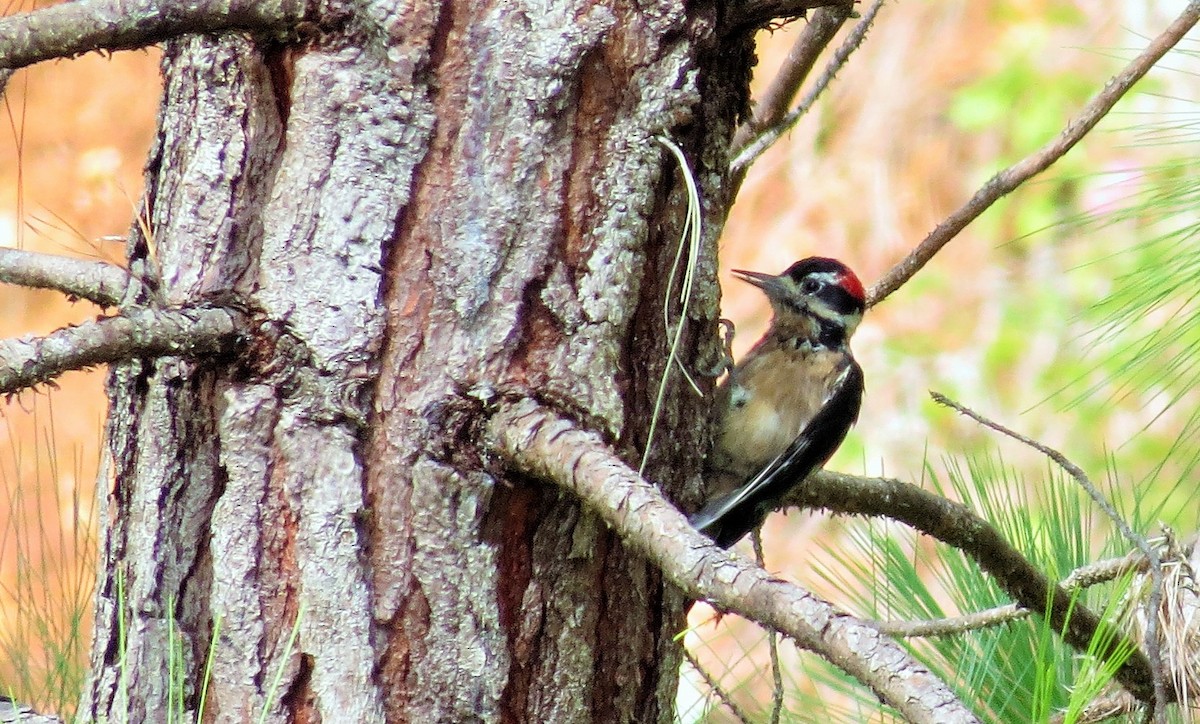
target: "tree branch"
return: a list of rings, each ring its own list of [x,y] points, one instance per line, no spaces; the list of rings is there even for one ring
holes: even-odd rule
[[[129,281],[128,273],[119,266],[105,262],[82,260],[69,257],[33,252],[24,250],[0,248],[0,282],[23,286],[58,290],[71,297],[87,299],[103,307],[116,306],[120,301]]]
[[[614,529],[626,544],[639,550],[662,569],[667,578],[691,596],[700,597],[790,636],[799,646],[817,652],[872,689],[885,702],[913,722],[968,722],[976,719],[943,683],[890,639],[797,586],[775,578],[740,555],[722,550],[689,526],[685,517],[607,447],[598,434],[586,431],[531,400],[525,399],[503,404],[487,425],[486,435],[490,447],[515,469],[556,483],[575,493]]]
[[[949,616],[936,619],[914,620],[884,620],[875,623],[875,628],[886,635],[898,638],[927,638],[958,635],[967,632],[991,628],[1027,618],[1033,612],[1017,604],[1008,604],[957,616]]]
[[[0,69],[21,68],[47,59],[70,57],[97,50],[113,51],[143,47],[177,35],[235,30],[285,31],[316,13],[317,0],[192,0],[188,2],[173,2],[169,0],[79,0],[0,19]]]
[[[1149,569],[1152,581],[1152,588],[1147,605],[1149,612],[1145,634],[1146,648],[1154,675],[1154,719],[1164,723],[1167,698],[1162,659],[1159,645],[1157,612],[1161,604],[1164,583],[1161,561],[1147,539],[1134,531],[1114,507],[1092,482],[1085,472],[1058,451],[987,418],[937,392],[932,392],[931,396],[937,403],[948,407],[974,420],[980,424],[1020,442],[1045,455],[1067,472],[1113,522],[1124,537],[1136,546],[1149,562]]]
[[[820,54],[831,41],[850,15],[853,5],[850,1],[816,10],[791,48],[781,68],[755,105],[752,120],[737,129],[731,147],[733,156],[749,141],[754,133],[764,130],[782,119],[803,82],[810,74]]]
[[[66,371],[138,357],[178,356],[191,357],[227,355],[236,352],[242,345],[249,324],[242,312],[220,307],[189,307],[177,309],[135,309],[117,316],[103,318],[77,326],[61,329],[43,337],[0,340],[0,394],[10,394],[27,387],[46,382]]]
[[[1027,618],[1033,611],[1018,604],[1013,603],[957,616],[925,620],[896,620],[880,621],[875,624],[876,628],[887,635],[897,637],[927,637],[951,635],[987,628]],[[1112,580],[1128,572],[1143,570],[1149,566],[1149,561],[1136,550],[1123,557],[1092,563],[1079,567],[1061,582],[1061,586],[1069,592]]]
[[[1067,643],[1083,652],[1090,652],[1098,630],[1111,627],[1064,590],[1050,581],[986,521],[964,506],[895,479],[858,477],[821,470],[793,489],[785,499],[785,505],[826,509],[832,512],[884,517],[896,520],[962,551],[970,557],[1021,605],[1046,617]],[[1097,640],[1109,642],[1093,652],[1102,660],[1110,661],[1130,650],[1134,651],[1117,671],[1116,679],[1142,701],[1154,702],[1154,675],[1147,657],[1120,632],[1114,630]]]
[[[875,0],[833,55],[820,76],[798,106],[769,127],[764,129],[735,151],[735,157],[730,164],[730,174],[737,186],[752,163],[785,133],[795,126],[808,111],[832,81],[849,57],[861,44],[883,4],[883,0]]]
[[[1107,82],[1102,90],[1088,102],[1077,116],[1069,120],[1060,134],[1035,152],[995,175],[980,188],[971,199],[941,222],[926,238],[868,291],[868,307],[879,303],[905,283],[965,227],[998,200],[1035,175],[1046,169],[1064,155],[1089,132],[1112,108],[1200,19],[1200,0],[1193,0],[1173,23],[1150,43],[1127,67]]]

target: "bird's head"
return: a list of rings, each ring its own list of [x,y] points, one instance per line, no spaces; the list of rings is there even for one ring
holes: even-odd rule
[[[865,307],[865,290],[860,280],[848,267],[835,259],[820,257],[810,257],[797,262],[777,276],[751,271],[733,270],[737,277],[761,289],[770,301],[778,322],[794,315],[804,315],[814,319],[822,328],[835,327],[844,330],[844,338],[849,339],[861,320]]]

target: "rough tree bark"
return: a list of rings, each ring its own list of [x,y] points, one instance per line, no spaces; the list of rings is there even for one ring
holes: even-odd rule
[[[492,395],[531,395],[602,432],[633,462],[643,446],[656,383],[667,358],[661,311],[683,203],[674,163],[653,138],[672,135],[693,160],[705,200],[706,244],[683,357],[712,354],[714,241],[723,218],[726,151],[735,117],[744,110],[752,41],[721,3],[562,1],[543,3],[434,2],[349,4],[340,22],[308,30],[300,41],[230,35],[185,37],[167,42],[159,136],[147,169],[148,234],[135,227],[128,249],[139,284],[127,304],[237,303],[258,321],[249,361],[160,359],[116,364],[109,379],[112,492],[107,502],[91,676],[78,712],[83,719],[159,720],[175,685],[196,708],[207,655],[213,658],[204,719],[243,722],[265,710],[270,721],[670,721],[685,601],[654,569],[557,488],[505,473],[482,453],[478,414]],[[675,386],[664,408],[666,427],[646,475],[676,497],[694,494],[705,402]],[[167,680],[174,651],[182,655],[179,685]]]

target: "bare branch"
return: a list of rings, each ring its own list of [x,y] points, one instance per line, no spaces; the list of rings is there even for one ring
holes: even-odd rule
[[[1144,571],[1149,567],[1150,563],[1140,551],[1132,551],[1125,556],[1098,561],[1079,567],[1073,571],[1062,581],[1062,585],[1069,590],[1086,588],[1116,579],[1130,572],[1139,572]]]
[[[1135,545],[1150,563],[1150,572],[1153,584],[1147,605],[1149,612],[1145,636],[1147,651],[1153,668],[1154,678],[1154,714],[1156,721],[1165,721],[1165,708],[1168,700],[1158,634],[1157,613],[1161,604],[1164,582],[1161,562],[1157,553],[1145,537],[1134,532],[1108,499],[1097,488],[1083,470],[1073,463],[1060,452],[985,417],[937,392],[930,392],[934,401],[951,408],[985,426],[1022,443],[1044,454],[1071,475],[1076,481],[1113,522],[1125,538]]]
[[[1030,610],[1017,604],[1009,604],[958,616],[951,616],[938,619],[918,620],[890,620],[877,622],[875,626],[878,630],[887,635],[900,638],[925,638],[956,635],[972,631],[990,628],[1027,618],[1030,614]]]
[[[1032,611],[1018,604],[1009,604],[958,616],[927,620],[911,621],[894,620],[877,622],[876,628],[889,636],[904,637],[927,637],[951,635],[987,628],[1027,618]],[[1088,564],[1073,571],[1061,584],[1064,589],[1070,592],[1115,579],[1128,572],[1143,570],[1150,564],[1139,552],[1135,551],[1125,556]]]
[[[964,722],[977,720],[943,683],[899,646],[870,627],[793,584],[775,578],[740,555],[718,548],[689,525],[685,517],[609,449],[598,434],[586,431],[531,400],[523,399],[502,405],[486,427],[490,447],[516,469],[569,488],[610,525],[626,544],[639,550],[662,569],[667,578],[691,596],[701,597],[791,637],[799,646],[817,652],[872,689],[882,700],[913,722]]]
[[[71,297],[87,299],[103,307],[116,306],[120,301],[129,281],[128,273],[119,266],[101,261],[91,261],[21,250],[0,248],[0,282],[23,286],[58,290]]]
[[[844,3],[816,10],[791,48],[781,68],[755,105],[753,118],[737,130],[732,143],[733,155],[749,141],[753,133],[768,128],[782,119],[804,80],[809,76],[819,56],[848,18],[852,9],[852,3]]]
[[[1102,90],[1087,103],[1078,115],[1069,120],[1059,135],[1033,153],[995,175],[980,188],[971,199],[941,222],[926,238],[869,290],[867,305],[872,306],[880,302],[901,286],[926,264],[946,244],[971,222],[998,200],[1035,175],[1046,169],[1064,155],[1089,132],[1112,108],[1200,19],[1200,0],[1193,0],[1173,23],[1150,43],[1127,67],[1107,82]]]
[[[1088,652],[1096,633],[1103,627],[1110,629],[1102,639],[1109,643],[1094,652],[1105,662],[1123,656],[1127,650],[1134,650],[1115,675],[1119,682],[1144,702],[1154,701],[1154,677],[1150,663],[1141,651],[1061,587],[1051,582],[992,526],[965,506],[895,479],[858,477],[821,470],[793,489],[785,499],[785,504],[809,508],[822,508],[841,513],[885,517],[901,522],[962,551],[970,557],[1021,605],[1047,617],[1066,642],[1081,651]]]
[[[48,59],[70,57],[96,50],[120,50],[144,47],[174,36],[185,34],[238,30],[285,31],[315,13],[317,3],[313,0],[194,0],[187,2],[173,2],[169,0],[79,0],[0,19],[0,69],[20,68]]]
[[[730,165],[730,175],[736,179],[743,177],[750,165],[785,133],[795,126],[798,121],[804,116],[832,81],[849,57],[861,44],[872,25],[877,14],[883,4],[883,0],[876,0],[854,27],[846,39],[834,54],[811,90],[806,95],[797,108],[788,113],[776,123],[755,136],[736,152],[736,156]]]
[[[62,329],[43,337],[0,340],[0,393],[8,394],[50,380],[63,372],[138,357],[176,356],[193,357],[231,354],[240,347],[248,323],[242,313],[221,307],[190,307],[170,310],[146,309],[130,310],[124,314]]]

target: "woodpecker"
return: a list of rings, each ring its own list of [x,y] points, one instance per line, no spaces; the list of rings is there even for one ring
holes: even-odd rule
[[[691,524],[726,549],[759,525],[777,507],[783,495],[828,461],[858,418],[864,387],[863,373],[847,345],[865,310],[865,295],[862,283],[848,267],[833,258],[811,257],[797,262],[778,276],[736,269],[733,274],[765,292],[774,314],[769,330],[736,366],[716,391],[714,450],[705,467],[710,499],[690,520]]]

